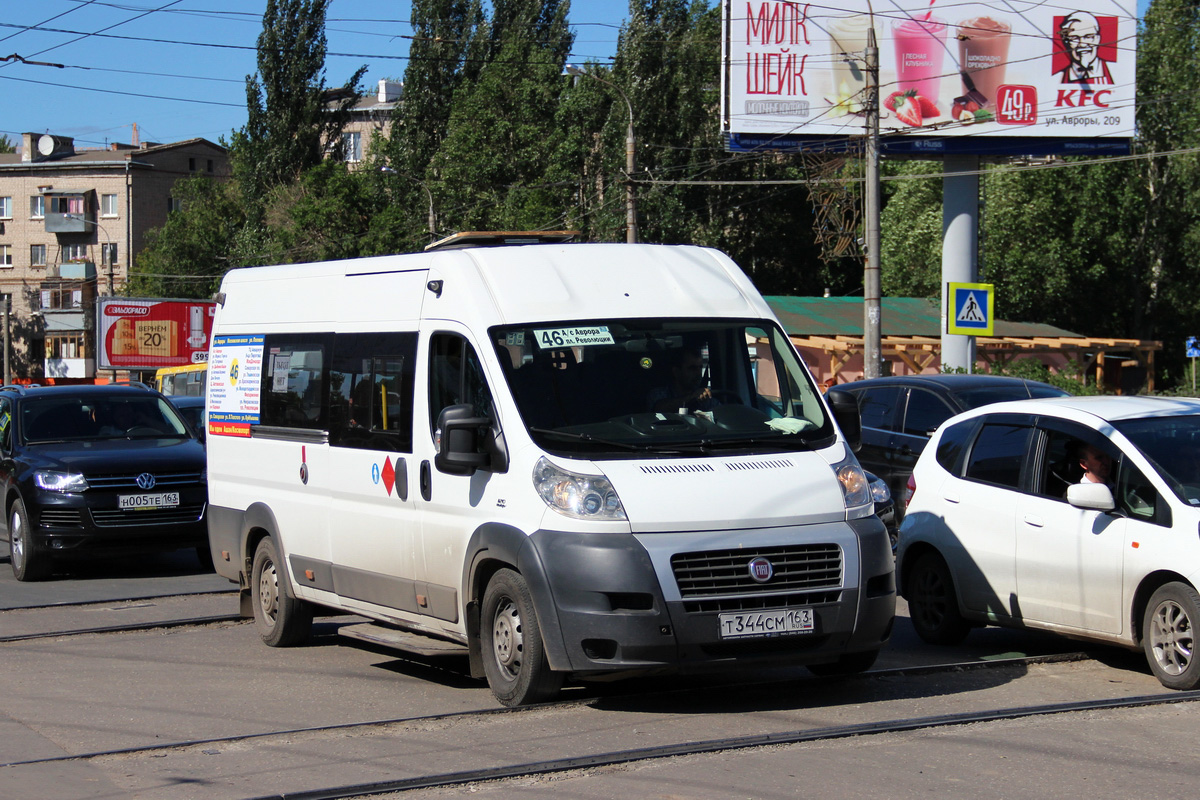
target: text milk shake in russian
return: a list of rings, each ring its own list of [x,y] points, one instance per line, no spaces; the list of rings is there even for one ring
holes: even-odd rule
[[[913,91],[937,103],[943,69],[947,25],[941,20],[930,18],[921,20],[911,19],[896,22],[893,27],[893,37],[895,50],[898,87],[901,92]]]
[[[974,87],[964,84],[964,94],[973,88],[985,97],[989,106],[995,108],[1000,86],[1004,84],[1011,31],[1009,23],[984,16],[960,22],[958,26],[959,62],[962,73],[970,78]]]

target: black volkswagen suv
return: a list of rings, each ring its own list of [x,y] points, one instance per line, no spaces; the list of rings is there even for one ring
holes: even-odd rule
[[[166,397],[142,385],[52,387],[3,387],[0,391],[0,484],[13,572],[19,581],[37,580],[49,574],[55,563],[68,557],[104,552],[167,550],[195,547],[202,560],[208,555],[206,524],[206,458],[203,446]]]

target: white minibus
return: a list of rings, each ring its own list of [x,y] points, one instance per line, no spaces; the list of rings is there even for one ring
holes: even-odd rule
[[[237,269],[227,273],[218,294],[207,389],[210,545],[218,572],[240,586],[243,606],[268,646],[292,645],[308,638],[314,611],[360,615],[370,622],[343,626],[339,632],[425,655],[461,652],[503,705],[519,705],[553,699],[565,679],[793,663],[820,673],[866,670],[890,636],[896,598],[892,549],[851,446],[858,435],[858,408],[847,395],[826,404],[779,322],[743,272],[721,252],[692,246],[545,243],[520,246],[471,247],[322,263]]]

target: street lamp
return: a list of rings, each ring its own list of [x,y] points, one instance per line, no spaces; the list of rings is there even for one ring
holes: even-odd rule
[[[108,252],[111,238],[104,227],[99,223],[93,220],[88,219],[80,214],[67,213],[63,215],[64,218],[89,224],[95,225],[106,241],[102,243],[101,250],[101,267],[107,266],[107,271],[108,295],[114,294],[114,285],[113,264]]]
[[[626,219],[627,243],[636,243],[638,239],[636,213],[636,200],[633,179],[635,168],[635,148],[636,142],[634,128],[634,118],[632,106],[628,98],[618,85],[573,65],[567,64],[564,69],[567,74],[575,76],[585,76],[605,84],[615,89],[625,102],[627,106],[629,118],[626,139]]]
[[[428,206],[427,227],[432,241],[436,239],[436,220],[433,196],[427,184],[423,181],[405,173],[405,176],[417,183],[422,187],[427,195],[428,201]],[[386,174],[402,174],[393,167],[385,165],[380,167],[380,171]]]

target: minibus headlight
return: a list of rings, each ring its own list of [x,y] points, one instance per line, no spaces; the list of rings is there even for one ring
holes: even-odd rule
[[[554,465],[543,457],[536,464],[533,473],[533,481],[538,494],[551,509],[565,516],[576,519],[625,520],[626,516],[621,503],[610,482],[601,476],[582,475],[569,472]]]
[[[865,505],[872,502],[872,494],[871,487],[862,469],[852,457],[833,466],[834,471],[841,486],[845,505],[848,509]]]
[[[64,493],[82,492],[89,488],[86,478],[81,474],[49,470],[36,470],[33,477],[35,485],[42,490]]]

